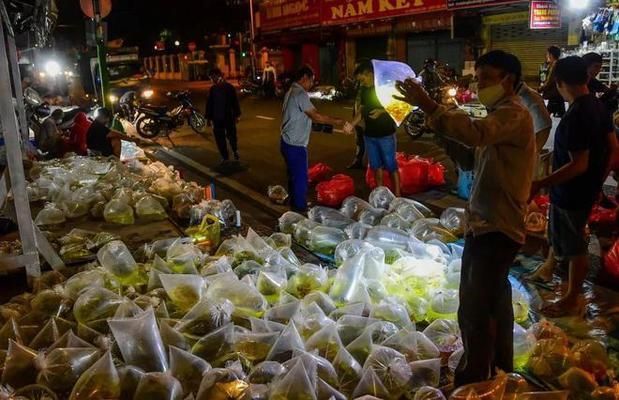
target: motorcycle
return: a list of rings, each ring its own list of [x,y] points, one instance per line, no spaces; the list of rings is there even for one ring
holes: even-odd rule
[[[78,113],[83,111],[79,106],[52,106],[43,100],[36,90],[27,87],[24,92],[24,102],[26,114],[29,122],[30,127],[34,132],[38,132],[44,120],[50,116],[55,109],[60,109],[64,112],[62,121],[58,126],[60,130],[68,130],[74,125],[74,121]]]
[[[189,91],[182,91],[174,94],[170,92],[166,93],[168,97],[172,97],[180,102],[178,106],[170,110],[165,106],[146,105],[138,107],[138,111],[139,116],[136,121],[136,129],[139,135],[145,138],[151,139],[163,133],[168,134],[172,131],[184,125],[185,121],[198,134],[205,135],[207,128],[207,123],[206,118],[192,105]]]

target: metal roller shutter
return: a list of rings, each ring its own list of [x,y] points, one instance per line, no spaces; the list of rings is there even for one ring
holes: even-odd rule
[[[491,49],[501,49],[512,53],[519,57],[523,67],[523,74],[525,79],[530,80],[537,80],[539,67],[545,60],[546,49],[552,45],[563,46],[567,43],[568,31],[567,23],[562,29],[539,30],[531,30],[526,22],[517,24],[491,25]]]

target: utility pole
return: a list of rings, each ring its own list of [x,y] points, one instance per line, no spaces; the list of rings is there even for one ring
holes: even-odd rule
[[[251,63],[252,75],[251,80],[255,79],[256,75],[256,58],[255,35],[255,28],[254,13],[253,0],[249,0],[250,16],[250,25],[251,57]]]
[[[107,107],[110,103],[109,96],[109,81],[107,65],[107,53],[104,30],[102,22],[100,4],[99,0],[92,0],[94,17],[97,53],[101,86],[101,99],[103,107]]]

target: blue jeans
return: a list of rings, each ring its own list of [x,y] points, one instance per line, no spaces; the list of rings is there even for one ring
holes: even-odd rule
[[[287,166],[288,182],[288,186],[291,208],[296,211],[304,212],[307,208],[308,176],[308,152],[306,147],[300,146],[291,146],[282,139],[280,145],[280,149]]]
[[[366,150],[370,167],[373,170],[383,169],[391,173],[398,170],[398,166],[396,160],[396,134],[384,137],[377,137],[365,136],[365,140]]]

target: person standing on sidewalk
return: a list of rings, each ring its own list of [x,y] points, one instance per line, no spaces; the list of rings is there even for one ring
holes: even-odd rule
[[[369,166],[374,175],[377,186],[383,186],[383,178],[385,169],[391,176],[394,193],[397,197],[401,197],[400,186],[400,178],[396,156],[397,143],[395,123],[379,101],[374,83],[374,70],[371,62],[367,61],[360,64],[356,69],[354,75],[360,85],[360,112],[353,122],[355,126],[363,120],[365,126],[364,137]]]
[[[555,72],[558,91],[570,106],[557,128],[554,141],[553,174],[533,183],[531,191],[531,197],[537,194],[539,190],[546,187],[550,188],[550,206],[548,229],[548,235],[551,248],[546,261],[530,278],[534,280],[551,281],[554,269],[559,261],[569,262],[569,284],[567,292],[562,298],[543,309],[544,316],[556,317],[574,314],[579,315],[583,313],[585,305],[581,298],[582,287],[589,269],[588,248],[585,228],[593,206],[602,190],[603,183],[609,171],[611,158],[616,142],[612,119],[604,105],[588,88],[587,64],[582,58],[574,56],[559,60],[556,65]]]
[[[291,206],[294,211],[305,212],[307,208],[308,174],[308,146],[313,122],[321,124],[336,125],[344,128],[345,133],[352,134],[352,126],[341,119],[328,116],[319,113],[311,102],[307,91],[313,87],[315,75],[310,66],[304,66],[295,74],[294,81],[284,99],[282,117],[280,150],[286,164],[288,177],[288,184]]]
[[[520,82],[522,71],[520,61],[513,55],[496,49],[480,57],[475,64],[475,73],[478,80],[478,97],[488,110],[487,118],[475,119],[457,109],[438,105],[416,81],[398,82],[398,88],[403,95],[399,99],[420,107],[427,116],[427,123],[435,131],[477,150],[476,177],[467,209],[467,220],[460,286],[460,302],[458,320],[464,343],[464,354],[456,371],[455,386],[488,380],[497,368],[510,373],[513,369],[513,313],[510,282],[507,275],[517,253],[526,238],[524,219],[536,160],[536,149],[532,117],[514,92]]]
[[[561,49],[556,46],[550,46],[547,50],[546,58],[549,67],[546,80],[539,89],[539,91],[542,95],[544,99],[548,101],[547,108],[551,115],[558,117],[562,117],[565,112],[565,104],[563,99],[556,89],[555,66],[561,55]]]
[[[210,77],[213,83],[209,93],[205,115],[209,125],[212,123],[216,142],[222,159],[222,163],[229,161],[228,142],[233,153],[235,160],[239,160],[236,125],[241,115],[241,110],[235,87],[225,80],[222,73],[218,68],[213,68],[210,73]]]

